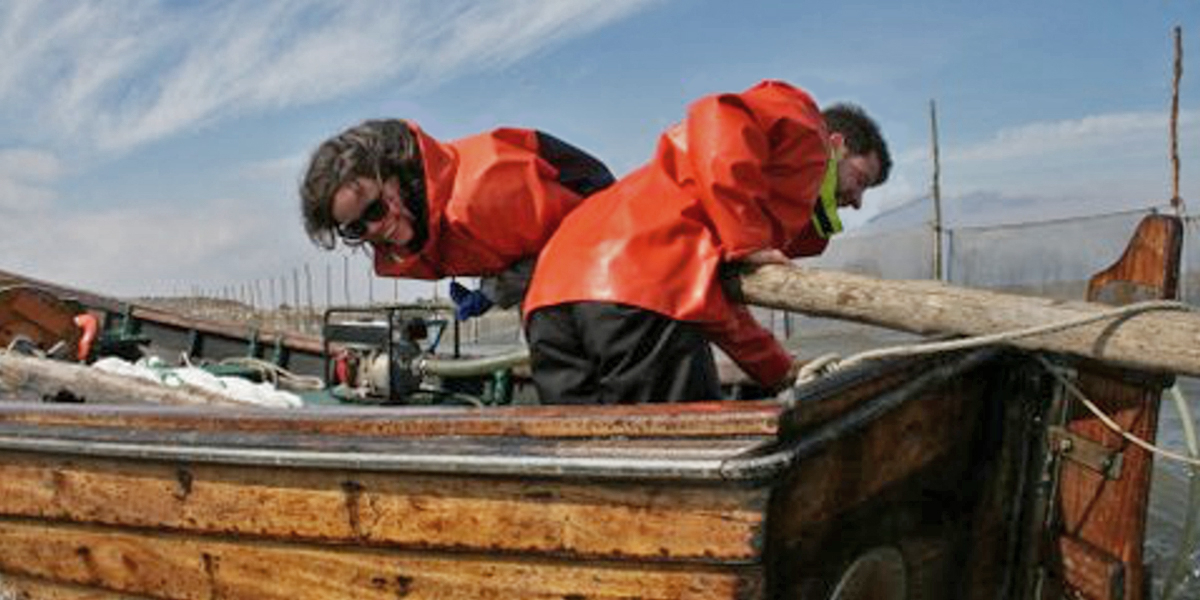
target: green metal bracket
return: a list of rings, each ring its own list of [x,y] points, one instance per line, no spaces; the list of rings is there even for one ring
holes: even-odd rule
[[[506,405],[512,403],[513,386],[511,370],[507,369],[494,371],[490,380],[486,382],[483,397],[485,404],[494,405]]]
[[[258,357],[259,353],[259,332],[257,328],[251,328],[250,333],[247,339],[247,356],[253,358]]]

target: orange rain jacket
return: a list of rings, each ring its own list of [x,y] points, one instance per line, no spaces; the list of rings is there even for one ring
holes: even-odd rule
[[[542,307],[578,301],[601,301],[637,306],[678,320],[698,322],[708,337],[763,386],[774,387],[786,378],[792,359],[770,332],[757,323],[746,306],[728,300],[719,283],[719,267],[759,250],[777,248],[790,257],[820,254],[828,241],[817,234],[810,220],[832,149],[820,110],[808,94],[783,82],[765,81],[742,93],[714,95],[693,103],[684,121],[662,134],[653,160],[612,187],[593,196],[566,219],[542,252],[525,304],[526,315]]]
[[[605,166],[589,154],[536,130],[504,128],[447,143],[432,138],[412,122],[407,122],[419,145],[424,171],[428,239],[419,252],[402,257],[385,244],[374,245],[374,267],[377,275],[435,280],[447,276],[479,276],[496,274],[522,258],[536,256],[563,218],[580,203],[585,195],[610,184],[613,178]]]

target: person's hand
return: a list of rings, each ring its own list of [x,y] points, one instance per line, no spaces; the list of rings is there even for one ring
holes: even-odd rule
[[[792,362],[784,379],[768,390],[769,396],[773,397],[790,389],[795,386],[799,372],[803,366],[803,362],[793,358]]]
[[[788,257],[780,250],[772,248],[755,251],[745,256],[742,260],[744,263],[753,265],[772,264],[790,264]]]

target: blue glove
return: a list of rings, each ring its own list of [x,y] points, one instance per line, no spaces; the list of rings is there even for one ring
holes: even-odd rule
[[[461,284],[451,281],[449,290],[451,298],[456,306],[455,312],[457,320],[464,321],[482,315],[493,306],[493,302],[480,290],[470,290]]]

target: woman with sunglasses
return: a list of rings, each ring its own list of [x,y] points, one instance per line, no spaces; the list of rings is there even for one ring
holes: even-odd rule
[[[613,183],[613,177],[604,164],[584,151],[538,130],[502,128],[451,142],[441,142],[421,130],[414,122],[394,120],[368,120],[323,142],[313,153],[299,190],[307,235],[319,246],[332,251],[339,241],[349,246],[370,245],[377,275],[431,280],[449,276],[494,276],[527,259],[525,271],[563,218],[587,196]]]

